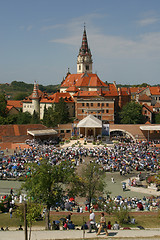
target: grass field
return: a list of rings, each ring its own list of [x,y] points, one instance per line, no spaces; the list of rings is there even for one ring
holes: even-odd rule
[[[120,227],[133,227],[142,226],[145,228],[159,228],[160,226],[160,220],[159,213],[157,212],[132,212],[131,211],[130,216],[135,218],[136,222],[136,224],[135,225],[131,224],[125,224]],[[5,228],[6,226],[10,227],[18,228],[21,223],[23,225],[18,218],[17,218],[15,213],[13,213],[11,220],[10,217],[9,213],[1,213],[0,216],[0,227],[4,227]],[[73,213],[72,218],[73,223],[77,226],[82,226],[84,222],[88,222],[89,217],[89,213],[85,212],[86,213]],[[58,220],[65,217],[68,213],[69,212],[52,212],[50,216],[51,223],[54,220]],[[117,220],[115,215],[110,215],[106,214],[105,216],[106,218],[106,222],[111,221],[112,224]],[[45,228],[45,222],[44,220],[42,221],[38,221],[33,224],[33,226],[35,226]],[[95,212],[96,218],[96,222],[98,223],[100,219],[100,212]]]

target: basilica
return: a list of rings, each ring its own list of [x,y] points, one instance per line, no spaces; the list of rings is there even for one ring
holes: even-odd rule
[[[99,119],[104,123],[115,123],[116,119],[116,115],[123,105],[123,103],[130,101],[130,93],[127,89],[124,91],[119,91],[116,86],[116,83],[108,83],[101,80],[96,73],[93,73],[93,63],[91,51],[88,45],[87,35],[86,32],[86,28],[84,27],[82,42],[79,51],[77,59],[77,73],[73,74],[70,73],[69,70],[65,78],[61,83],[59,91],[51,95],[49,95],[40,91],[36,82],[34,83],[34,87],[33,92],[30,96],[23,100],[23,112],[27,111],[31,113],[32,115],[35,110],[39,115],[41,120],[43,119],[44,109],[53,106],[62,98],[63,98],[67,105],[69,111],[70,117],[74,117],[77,121],[81,120],[90,114],[93,115]]]

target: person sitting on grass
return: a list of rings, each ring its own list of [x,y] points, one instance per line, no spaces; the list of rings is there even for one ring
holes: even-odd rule
[[[114,225],[113,226],[114,231],[115,230],[119,230],[119,228],[120,228],[118,223],[117,222],[116,220]]]
[[[108,221],[107,229],[111,229],[112,225],[111,226],[111,221]]]
[[[68,229],[70,230],[73,229],[71,230],[75,229],[75,226],[72,222],[71,220],[68,224]]]

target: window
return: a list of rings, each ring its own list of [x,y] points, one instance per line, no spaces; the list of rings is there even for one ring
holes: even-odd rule
[[[147,110],[145,110],[145,114],[147,114]]]
[[[92,108],[93,107],[93,103],[91,103]]]
[[[97,107],[100,107],[100,103],[96,104],[99,106]]]
[[[64,130],[59,131],[62,133],[64,133]]]
[[[82,102],[82,106],[85,106],[84,102],[83,104]]]
[[[104,106],[104,103],[102,103],[102,106]]]
[[[106,113],[109,113],[109,110],[107,108]]]
[[[82,108],[82,113],[84,113],[84,110]]]
[[[81,70],[81,65],[79,65],[79,70]]]
[[[86,65],[86,70],[89,70],[89,65]]]
[[[160,96],[159,99],[160,101]]]
[[[89,103],[86,103],[86,106],[89,106]]]
[[[110,104],[106,103],[106,107],[110,106],[108,105]]]
[[[102,110],[102,113],[104,113],[104,110]]]
[[[70,133],[72,131],[70,130],[66,130],[66,133]]]

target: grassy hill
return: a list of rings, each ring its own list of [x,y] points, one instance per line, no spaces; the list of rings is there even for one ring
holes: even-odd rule
[[[20,100],[27,96],[31,94],[33,90],[33,84],[28,84],[22,81],[14,81],[10,84],[0,84],[0,93],[4,93],[8,96],[10,96],[10,99]],[[49,85],[47,86],[39,85],[39,89],[44,92],[51,93],[53,93],[57,91],[60,85]]]

